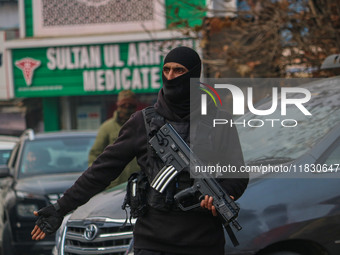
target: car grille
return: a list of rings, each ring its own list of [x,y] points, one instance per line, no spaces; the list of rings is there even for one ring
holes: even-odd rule
[[[61,250],[62,255],[90,254],[123,255],[128,248],[133,236],[132,230],[133,226],[129,223],[124,227],[122,227],[123,223],[122,220],[115,220],[103,218],[80,221],[75,221],[69,220],[63,235],[63,242]]]

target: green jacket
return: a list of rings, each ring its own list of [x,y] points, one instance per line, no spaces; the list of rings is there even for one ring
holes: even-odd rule
[[[104,150],[107,146],[115,142],[118,137],[119,132],[122,126],[117,122],[117,113],[115,112],[112,118],[105,121],[100,127],[97,134],[96,139],[89,153],[88,160],[88,164],[91,165],[95,160]],[[109,187],[113,187],[126,181],[131,174],[139,170],[136,159],[135,157],[125,168],[124,170],[118,178],[111,182]]]

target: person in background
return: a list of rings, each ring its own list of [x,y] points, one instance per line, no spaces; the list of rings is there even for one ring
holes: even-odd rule
[[[46,148],[42,148],[34,147],[27,152],[24,163],[20,172],[26,175],[32,175],[46,171],[48,172],[49,171],[54,169],[54,168],[51,164],[50,166],[51,161],[51,157],[50,154]]]
[[[124,124],[136,110],[138,102],[135,93],[130,90],[123,90],[119,92],[117,102],[117,108],[114,112],[112,117],[101,124],[97,134],[96,139],[89,153],[88,160],[88,164],[90,167],[95,160],[104,150],[107,146],[114,143],[118,137],[120,129]],[[127,181],[129,176],[134,172],[138,171],[139,167],[138,166],[135,157],[125,168],[118,178],[111,182],[111,183],[107,188],[113,187]]]

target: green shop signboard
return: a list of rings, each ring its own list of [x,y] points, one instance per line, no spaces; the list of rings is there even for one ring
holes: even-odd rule
[[[15,97],[33,97],[56,96],[89,95],[115,94],[124,89],[130,89],[137,93],[152,93],[158,91],[161,86],[161,70],[163,55],[171,48],[181,45],[194,47],[194,39],[181,39],[169,41],[135,42],[91,45],[82,45],[38,48],[12,49],[13,69],[13,76],[15,92]]]

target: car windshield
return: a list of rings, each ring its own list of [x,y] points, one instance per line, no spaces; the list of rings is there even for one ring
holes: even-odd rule
[[[36,175],[47,174],[68,173],[85,171],[88,165],[88,154],[96,137],[84,136],[82,137],[59,137],[54,139],[50,139],[27,141],[23,149],[23,155],[20,166],[18,177],[23,178]]]
[[[301,156],[314,146],[318,141],[338,124],[340,119],[340,78],[335,79],[328,79],[311,83],[303,87],[308,89],[311,93],[311,98],[309,102],[303,104],[312,115],[306,116],[294,105],[287,105],[287,116],[281,116],[281,102],[278,102],[278,109],[271,116],[260,116],[248,113],[235,121],[238,123],[242,122],[247,124],[251,120],[251,125],[237,126],[245,160],[249,164],[254,164],[262,162],[274,163],[284,163],[296,159]],[[259,109],[269,109],[273,102],[270,100],[255,108]],[[284,119],[287,120],[283,125],[290,126],[296,125],[294,121],[288,121],[290,119],[296,120],[298,124],[294,127],[283,127],[280,122]],[[270,119],[278,119],[281,121],[267,121]],[[260,127],[251,127],[253,126],[262,126]],[[299,97],[298,93],[295,97]],[[288,98],[292,98],[291,94]]]

